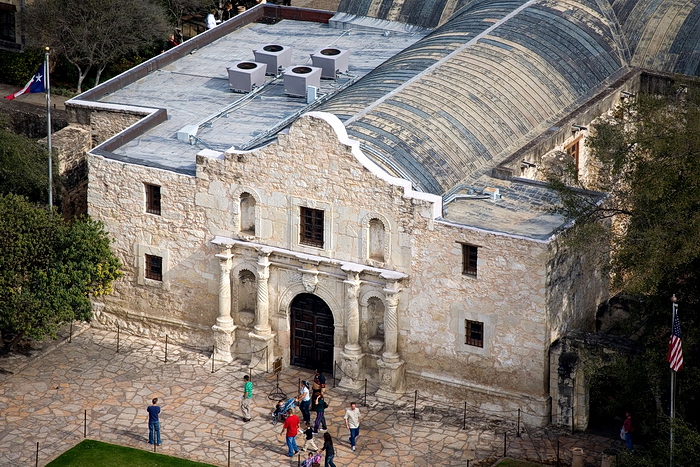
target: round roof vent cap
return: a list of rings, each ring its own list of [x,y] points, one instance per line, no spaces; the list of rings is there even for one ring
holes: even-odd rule
[[[284,48],[283,46],[279,45],[267,45],[263,47],[263,50],[269,52],[279,52],[283,50]]]

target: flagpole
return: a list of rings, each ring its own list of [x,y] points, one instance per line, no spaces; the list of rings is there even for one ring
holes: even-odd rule
[[[676,372],[671,368],[671,389],[670,422],[670,467],[673,467],[674,432],[675,406],[675,380]],[[675,319],[677,311],[677,299],[673,293],[671,300],[672,302],[672,317],[671,328],[673,333],[673,328],[675,323]]]
[[[50,92],[49,69],[49,47],[46,48],[44,67],[44,73],[46,85],[47,122],[47,134],[48,156],[48,200],[49,208],[53,209],[53,195],[52,172],[52,141],[51,137],[52,133],[51,116],[51,103]]]

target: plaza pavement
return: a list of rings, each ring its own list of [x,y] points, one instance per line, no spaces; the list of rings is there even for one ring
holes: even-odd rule
[[[275,377],[262,371],[252,371],[255,390],[252,421],[245,423],[240,418],[239,397],[242,393],[242,376],[248,372],[246,362],[237,361],[224,365],[218,364],[212,374],[210,353],[170,344],[166,363],[164,343],[120,333],[117,353],[117,332],[76,325],[68,343],[68,330],[63,330],[58,340],[40,344],[28,355],[0,358],[0,466],[34,466],[39,442],[38,465],[44,465],[83,439],[87,419],[87,438],[143,449],[153,449],[147,442],[147,406],[153,397],[159,397],[163,442],[157,452],[221,466],[228,466],[230,441],[230,465],[297,466],[299,458],[288,459],[280,425],[271,426],[269,414],[274,402],[267,397],[276,387]],[[515,437],[515,422],[469,409],[464,430],[462,403],[441,404],[421,395],[414,420],[414,393],[410,393],[395,405],[380,404],[370,390],[364,406],[364,391],[346,391],[334,387],[330,376],[327,389],[329,431],[334,438],[337,466],[449,466],[490,465],[503,454],[505,432],[508,457],[552,462],[557,460],[557,440],[563,465],[570,465],[572,446],[584,448],[587,466],[599,466],[603,449],[623,446],[619,440],[584,434],[571,435],[557,430],[521,427],[521,437]],[[356,453],[350,450],[342,417],[351,400],[357,401],[363,417]],[[280,375],[279,386],[289,397],[294,395],[300,379],[312,379],[312,371],[287,367]]]

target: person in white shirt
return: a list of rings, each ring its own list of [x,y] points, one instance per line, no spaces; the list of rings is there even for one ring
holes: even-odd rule
[[[216,9],[213,9],[207,14],[206,19],[206,25],[207,29],[212,29],[217,26],[217,23],[215,15],[216,15],[217,11]]]
[[[356,439],[359,435],[360,425],[360,412],[357,408],[355,402],[352,402],[349,409],[346,410],[344,417],[345,423],[350,432],[349,441],[351,445],[352,451],[356,451]]]

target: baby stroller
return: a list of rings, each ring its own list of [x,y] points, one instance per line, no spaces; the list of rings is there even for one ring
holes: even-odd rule
[[[295,403],[295,398],[291,398],[285,401],[280,400],[271,414],[272,418],[272,424],[275,425],[279,422],[285,420],[286,418],[287,411],[293,407]]]

